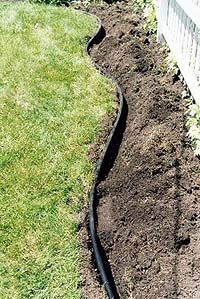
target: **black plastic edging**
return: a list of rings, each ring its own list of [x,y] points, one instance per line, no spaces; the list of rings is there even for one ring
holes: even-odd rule
[[[116,80],[101,67],[97,63],[93,62],[96,67],[100,72],[113,81],[116,86],[116,92],[119,106],[117,116],[111,131],[106,142],[102,155],[98,162],[96,167],[94,180],[89,195],[90,202],[89,207],[89,231],[95,260],[100,276],[109,299],[115,299],[119,298],[113,277],[110,268],[110,266],[100,242],[98,235],[97,224],[97,213],[96,209],[98,205],[97,191],[97,187],[109,170],[107,165],[111,165],[116,157],[115,150],[115,141],[121,139],[120,134],[125,130],[119,127],[123,127],[122,123],[126,117],[127,113],[127,109],[126,102],[123,96],[122,91],[119,85]],[[96,32],[90,39],[87,44],[86,51],[90,56],[90,51],[92,47],[96,44],[100,43],[106,34],[101,21],[97,16],[91,15],[97,19],[98,24],[98,28]]]

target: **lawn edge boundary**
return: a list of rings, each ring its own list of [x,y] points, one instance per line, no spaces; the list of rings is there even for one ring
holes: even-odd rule
[[[128,109],[127,108],[127,103],[123,95],[121,88],[116,80],[112,75],[107,72],[100,66],[92,60],[94,65],[98,71],[112,81],[116,87],[116,95],[118,103],[118,110],[117,115],[112,128],[105,144],[102,154],[97,163],[92,186],[89,195],[89,232],[92,248],[94,259],[96,265],[102,281],[104,287],[107,293],[109,299],[115,299],[119,298],[117,290],[114,279],[112,274],[110,265],[100,241],[98,234],[97,215],[97,208],[99,201],[97,194],[97,187],[100,182],[104,179],[113,165],[118,153],[119,147],[121,143],[126,125],[126,121]],[[94,15],[87,13],[86,14],[96,19],[98,26],[96,31],[92,37],[89,40],[86,46],[86,50],[87,54],[91,57],[91,50],[95,44],[99,44],[104,38],[106,34],[104,27],[103,27],[101,19]]]

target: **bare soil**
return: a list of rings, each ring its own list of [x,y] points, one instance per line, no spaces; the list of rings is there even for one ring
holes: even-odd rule
[[[134,13],[128,1],[116,4],[90,7],[89,11],[102,19],[106,32],[105,40],[93,49],[92,54],[93,59],[116,78],[121,86],[128,104],[128,112],[127,125],[117,158],[113,167],[106,178],[99,186],[98,192],[100,203],[98,210],[98,228],[101,241],[109,260],[120,298],[149,299],[163,298],[194,299],[200,298],[200,184],[199,159],[194,157],[185,127],[185,108],[181,99],[182,86],[180,81],[176,80],[162,71],[164,53],[161,47],[155,42],[155,37],[143,30],[143,19],[142,15]],[[92,267],[86,257],[87,263],[84,287],[85,298],[106,298],[95,280],[96,273],[92,272]],[[98,143],[93,148],[94,152],[98,151]],[[88,236],[84,235],[85,244],[88,243]]]

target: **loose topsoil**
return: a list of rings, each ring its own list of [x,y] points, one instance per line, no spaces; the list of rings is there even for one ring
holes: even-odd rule
[[[116,4],[92,7],[88,10],[102,19],[106,32],[105,40],[93,49],[92,54],[93,59],[116,78],[121,86],[128,105],[128,114],[126,128],[116,161],[107,177],[99,186],[98,229],[100,238],[109,260],[120,298],[148,299],[165,298],[191,298],[195,299],[200,298],[200,178],[199,170],[200,164],[199,159],[194,157],[185,127],[185,110],[181,96],[183,89],[182,84],[167,74],[163,74],[163,50],[149,33],[143,30],[143,18],[141,14],[134,13],[131,5],[126,2]],[[93,277],[85,281],[84,290],[86,298],[105,298],[103,293],[97,287],[94,282],[95,273]],[[84,271],[91,274],[91,265]]]

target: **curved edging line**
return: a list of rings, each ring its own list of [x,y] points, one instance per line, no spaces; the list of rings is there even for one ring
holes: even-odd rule
[[[122,137],[123,132],[125,128],[123,123],[126,118],[127,114],[127,106],[120,87],[116,80],[101,67],[97,63],[93,62],[97,69],[103,74],[112,80],[116,86],[116,92],[119,106],[117,116],[111,131],[106,142],[102,155],[98,162],[96,167],[94,180],[89,195],[90,202],[89,207],[89,231],[94,255],[96,264],[105,289],[108,295],[108,299],[115,299],[119,298],[113,277],[111,272],[109,263],[107,259],[98,236],[97,223],[97,214],[96,209],[98,205],[97,190],[98,185],[109,171],[113,164],[117,154],[116,149],[116,142],[119,148]],[[106,34],[101,21],[97,16],[91,15],[96,18],[98,23],[98,27],[96,32],[90,39],[87,44],[86,49],[87,52],[90,56],[90,51],[92,47],[96,44],[100,43]]]

